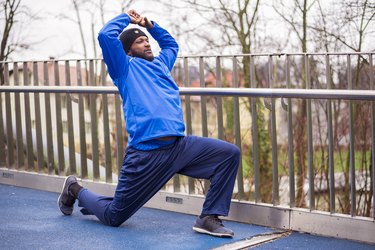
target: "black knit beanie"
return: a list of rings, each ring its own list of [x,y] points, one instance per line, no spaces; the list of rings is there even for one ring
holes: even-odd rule
[[[120,39],[122,43],[124,51],[127,53],[129,52],[130,48],[135,40],[139,37],[141,36],[145,36],[148,37],[143,31],[137,28],[132,28],[124,31],[120,34]]]

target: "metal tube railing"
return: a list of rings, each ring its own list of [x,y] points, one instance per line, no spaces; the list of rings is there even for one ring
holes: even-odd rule
[[[209,56],[215,58],[216,68],[216,87],[207,87],[205,78],[208,61],[204,56],[182,57],[184,77],[180,92],[185,103],[186,132],[191,135],[194,131],[192,114],[196,100],[200,100],[201,131],[203,136],[209,136],[208,110],[210,97],[216,97],[217,125],[217,137],[224,140],[225,134],[224,113],[222,109],[224,97],[233,98],[234,141],[241,149],[245,144],[252,147],[253,179],[253,199],[258,203],[261,197],[258,126],[258,107],[257,98],[271,98],[270,107],[270,125],[269,130],[272,148],[272,205],[277,206],[280,202],[279,192],[280,186],[279,163],[278,123],[276,113],[276,98],[287,99],[287,105],[282,99],[287,116],[289,189],[289,207],[295,207],[294,149],[293,124],[293,110],[292,99],[307,99],[306,116],[306,125],[308,176],[308,196],[310,210],[317,209],[315,203],[318,190],[315,179],[317,174],[314,159],[314,147],[324,145],[314,145],[313,130],[313,112],[311,104],[313,99],[326,99],[328,159],[329,197],[329,212],[336,213],[335,159],[334,148],[335,150],[332,100],[348,100],[349,112],[349,179],[350,215],[355,216],[357,212],[355,150],[355,117],[354,110],[355,100],[372,101],[371,106],[372,122],[375,118],[375,94],[373,73],[369,74],[371,90],[354,90],[353,84],[351,59],[353,55],[368,56],[369,66],[373,68],[372,53],[312,53],[267,54],[248,54]],[[65,61],[65,86],[60,86],[60,78],[58,61],[52,60],[54,68],[54,86],[49,86],[47,61],[41,61],[44,65],[44,86],[39,85],[37,61],[33,63],[32,72],[34,76],[32,86],[27,62],[23,62],[23,86],[17,85],[19,81],[18,66],[19,62],[12,62],[15,86],[9,86],[9,63],[4,63],[5,85],[0,86],[0,163],[6,161],[7,166],[21,168],[25,166],[23,148],[25,147],[27,168],[40,171],[43,167],[43,142],[40,130],[46,128],[48,153],[47,157],[48,173],[54,174],[54,162],[53,147],[57,148],[57,174],[64,175],[68,173],[79,174],[84,178],[89,177],[88,168],[92,167],[94,181],[104,176],[106,182],[112,182],[112,166],[110,144],[111,127],[109,127],[109,95],[114,94],[116,127],[114,132],[116,140],[116,167],[121,165],[124,151],[123,118],[121,111],[121,101],[116,87],[100,86],[97,82],[99,78],[103,85],[106,80],[104,64],[101,60],[99,77],[95,74],[98,60],[89,58],[86,81],[82,81],[81,62],[76,60],[77,86],[71,86],[69,61]],[[333,89],[330,62],[330,57],[337,55],[346,55],[346,60],[348,89]],[[292,84],[290,62],[290,55],[301,55],[305,67],[301,70],[306,76],[306,89],[293,88]],[[313,58],[322,55],[325,62],[325,79],[328,89],[313,89],[312,82]],[[253,58],[265,56],[268,64],[268,83],[271,88],[257,88],[257,68]],[[241,97],[246,97],[250,104],[249,109],[252,130],[251,143],[246,144],[242,125],[244,119],[240,110],[242,103]],[[249,56],[250,88],[240,88],[239,83],[239,57]],[[286,88],[277,88],[275,76],[277,70],[274,58],[285,55]],[[221,65],[224,58],[229,58],[232,65],[232,88],[223,88]],[[372,183],[372,211],[375,218],[374,206],[375,180],[374,168],[375,162],[375,129],[373,121],[371,125]],[[68,129],[68,158],[65,159],[63,129],[62,96],[67,95],[66,118]],[[189,70],[189,59],[196,59],[199,67],[199,88],[192,88]],[[80,162],[80,170],[76,169],[74,152],[76,140],[72,131],[75,126],[79,126]],[[238,199],[242,200],[245,195],[243,170],[241,165],[237,180]],[[78,125],[73,123],[72,94],[78,94]],[[97,94],[101,94],[101,102],[103,127],[100,128],[97,103]],[[45,117],[40,117],[40,106],[39,93],[44,93]],[[188,194],[196,193],[194,179],[188,177]],[[91,138],[87,138],[85,110],[90,117]],[[176,176],[173,183],[174,191],[180,191],[180,177]],[[54,107],[54,118],[51,117],[51,105],[50,94],[55,94]],[[21,133],[23,122],[26,130],[26,144],[23,145]],[[87,145],[91,145],[92,161],[88,164]],[[20,110],[25,106],[25,119],[21,122]],[[100,173],[100,164],[105,166],[105,174]],[[55,145],[51,139],[53,132],[57,139]],[[35,139],[31,130],[34,125],[36,132]],[[103,133],[102,142],[98,137],[98,133]],[[99,161],[99,154],[104,155],[104,160]],[[52,122],[56,123],[55,132],[51,126]],[[43,118],[45,118],[45,127],[41,127]],[[35,169],[34,154],[36,157],[37,169]],[[199,96],[202,98],[195,99],[190,96]],[[69,161],[69,169],[64,165]],[[13,104],[16,111],[12,113]],[[20,95],[24,96],[23,103]],[[204,189],[208,188],[207,181]],[[14,95],[14,102],[10,100]],[[33,96],[32,103],[29,96]]]
[[[335,99],[352,100],[375,101],[375,90],[362,90],[320,89],[294,89],[272,88],[220,88],[180,87],[180,94],[190,96],[227,96],[250,97],[280,98],[315,99]],[[76,86],[72,87],[62,86],[16,86],[0,85],[0,92],[8,93],[12,92],[33,93],[62,93],[109,94],[118,94],[117,87],[88,86]]]
[[[375,53],[373,52],[324,52],[306,53],[302,52],[294,53],[285,53],[281,52],[279,53],[250,53],[252,54],[247,53],[225,54],[219,54],[221,55],[213,54],[203,54],[185,55],[181,55],[177,58],[190,58],[192,59],[201,57],[208,58],[213,58],[219,56],[222,58],[243,57],[247,56],[262,57],[275,56],[273,57],[290,56],[302,56],[306,55],[319,56],[345,56],[349,54],[354,55],[370,55]],[[33,62],[54,62],[57,60],[55,59],[51,59],[47,60],[33,60]],[[11,62],[21,63],[25,62],[29,62],[30,61],[20,60],[15,60]],[[62,60],[63,61],[67,60],[71,61],[75,61],[78,59],[74,58],[67,58]],[[84,60],[100,60],[102,59],[94,58],[87,58]],[[0,61],[0,64],[4,64],[9,63],[8,61]]]

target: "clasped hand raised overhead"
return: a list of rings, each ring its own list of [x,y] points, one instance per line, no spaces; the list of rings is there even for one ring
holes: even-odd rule
[[[153,25],[151,21],[149,21],[147,17],[143,17],[136,11],[132,9],[126,12],[130,17],[132,25],[133,24],[138,24],[140,26],[148,29],[153,28]]]

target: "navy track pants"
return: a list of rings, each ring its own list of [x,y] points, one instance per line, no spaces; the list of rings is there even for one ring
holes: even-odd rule
[[[78,196],[79,206],[84,208],[82,211],[86,214],[95,214],[103,224],[114,226],[119,226],[129,218],[162,188],[176,173],[196,178],[209,179],[211,182],[203,207],[202,213],[207,214],[214,214],[222,216],[227,216],[229,211],[232,194],[240,158],[240,151],[237,146],[220,140],[210,138],[191,136],[179,137],[173,144],[155,150],[147,151],[141,151],[131,148],[127,148],[114,197],[110,197],[98,195],[83,187]]]

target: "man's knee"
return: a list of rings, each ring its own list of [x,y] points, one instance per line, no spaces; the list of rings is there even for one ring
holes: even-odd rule
[[[125,221],[124,219],[118,220],[120,219],[113,219],[109,221],[108,225],[114,227],[118,227],[124,223]]]
[[[237,161],[241,160],[240,159],[241,151],[236,145],[232,144],[232,146],[230,150],[230,153],[233,159]]]
[[[114,227],[118,227],[126,221],[129,217],[128,215],[120,211],[115,211],[117,212],[112,211],[111,216],[108,216],[105,223],[110,226]]]

